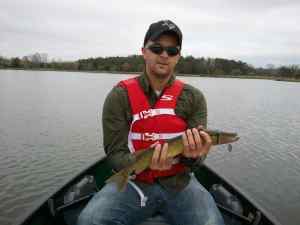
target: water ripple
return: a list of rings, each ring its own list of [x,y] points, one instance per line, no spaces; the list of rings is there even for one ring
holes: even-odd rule
[[[8,225],[25,212],[30,212],[33,206],[40,203],[76,174],[103,155],[101,127],[101,109],[105,96],[114,84],[127,76],[102,74],[45,72],[21,71],[0,71],[0,84],[7,88],[0,89],[0,125],[0,225]],[[300,86],[290,83],[253,80],[196,78],[182,78],[188,82],[200,88],[206,96],[208,104],[208,123],[210,128],[215,128],[238,132],[241,138],[238,142],[233,145],[233,152],[228,152],[224,146],[214,147],[206,162],[254,198],[284,224],[295,225],[300,224],[300,217],[299,213],[300,185],[300,117]]]

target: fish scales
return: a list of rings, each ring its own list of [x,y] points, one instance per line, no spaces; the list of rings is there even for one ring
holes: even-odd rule
[[[116,182],[119,190],[124,189],[128,180],[131,175],[138,174],[145,170],[149,168],[152,158],[154,151],[154,147],[142,150],[136,151],[138,152],[133,153],[134,157],[133,163],[122,169],[111,177],[105,181],[108,182]],[[228,144],[239,140],[237,133],[227,132],[218,130],[198,129],[204,131],[210,135],[212,141],[212,145]],[[183,151],[184,146],[182,141],[182,137],[181,135],[174,138],[167,140],[168,146],[168,157],[174,157],[180,155]]]

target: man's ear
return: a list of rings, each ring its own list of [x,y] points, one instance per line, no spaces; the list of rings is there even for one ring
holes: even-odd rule
[[[145,55],[146,49],[145,47],[142,47],[141,50],[144,60],[145,59]]]
[[[178,52],[180,53],[176,56],[177,58],[177,62],[176,62],[177,64],[180,59],[181,57],[181,52]]]

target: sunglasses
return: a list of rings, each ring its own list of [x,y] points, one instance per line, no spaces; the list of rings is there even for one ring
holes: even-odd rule
[[[166,51],[169,57],[170,56],[174,56],[178,55],[180,51],[179,47],[175,46],[164,47],[159,44],[155,43],[151,45],[147,47],[145,47],[155,54],[159,55],[163,53],[163,51]]]

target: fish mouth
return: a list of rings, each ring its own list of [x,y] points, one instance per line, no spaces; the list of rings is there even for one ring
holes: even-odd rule
[[[239,140],[241,138],[235,133],[231,133],[229,134],[228,132],[227,134],[224,138],[224,144],[235,142]]]
[[[239,136],[234,136],[236,137],[232,137],[231,140],[234,142],[238,141],[240,138]]]

